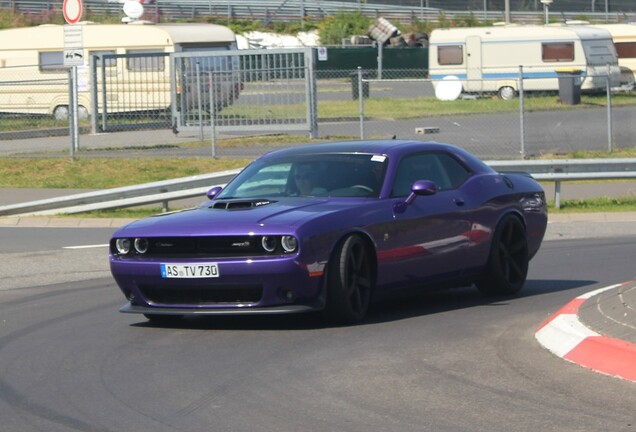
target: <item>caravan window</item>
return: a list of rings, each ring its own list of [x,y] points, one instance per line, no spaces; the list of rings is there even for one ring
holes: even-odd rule
[[[57,51],[53,52],[39,52],[39,70],[44,73],[56,73],[65,72],[69,69],[64,65],[64,55],[63,51]]]
[[[113,55],[117,53],[113,50],[98,50],[94,51],[90,51],[88,55],[92,58],[95,54],[96,61],[96,65],[101,68],[102,64],[102,56],[107,55]],[[116,58],[106,58],[105,61],[105,67],[115,67],[117,62]]]
[[[127,69],[130,71],[165,71],[165,59],[163,55],[165,53],[161,50],[149,50],[139,49],[137,50],[127,50],[126,53],[134,56],[127,59]],[[163,54],[160,56],[152,55],[150,56],[142,54]]]
[[[461,65],[463,62],[463,45],[447,45],[445,46],[438,46],[438,65]]]
[[[542,43],[542,60],[545,62],[568,62],[574,60],[574,43],[570,42],[563,43]]]
[[[238,69],[238,57],[232,56],[216,56],[212,57],[207,57],[193,58],[195,62],[199,60],[200,66],[200,70],[203,72],[216,71],[222,71],[224,72]],[[216,46],[211,46],[203,44],[188,44],[181,47],[182,52],[212,52],[227,51],[233,48],[236,49],[236,47],[232,45]]]
[[[619,58],[636,58],[636,42],[622,42],[618,43],[615,43],[616,50]]]

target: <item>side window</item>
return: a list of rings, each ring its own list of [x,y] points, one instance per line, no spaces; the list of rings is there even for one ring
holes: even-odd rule
[[[64,55],[63,51],[57,51],[53,52],[39,52],[39,70],[44,73],[54,73],[67,72],[69,67],[64,66]]]
[[[437,46],[438,56],[438,65],[459,65],[463,64],[463,49],[462,45],[448,45],[444,46]]]
[[[392,196],[405,196],[409,194],[413,183],[418,180],[429,180],[435,182],[439,190],[454,189],[461,185],[471,174],[461,163],[451,156],[445,153],[439,152],[429,152],[408,156],[401,160],[396,175],[392,192]]]
[[[436,155],[448,180],[448,189],[454,189],[458,187],[466,181],[470,177],[472,173],[462,164],[453,157],[447,154],[440,153]]]
[[[574,60],[574,43],[570,42],[565,42],[561,43],[542,43],[542,60],[545,62],[566,62]]]
[[[139,55],[139,56],[128,58],[127,63],[127,69],[130,71],[165,71],[165,56],[147,56]],[[135,55],[140,54],[152,54],[163,53],[163,51],[154,49],[140,49],[136,50],[127,50],[127,54],[131,54]]]

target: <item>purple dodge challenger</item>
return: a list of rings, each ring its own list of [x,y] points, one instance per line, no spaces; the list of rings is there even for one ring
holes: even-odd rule
[[[498,173],[462,148],[440,143],[400,140],[367,140],[302,146],[276,151],[256,159],[223,188],[215,187],[208,192],[209,201],[193,209],[141,219],[118,230],[110,240],[110,263],[112,274],[128,302],[120,311],[144,314],[151,322],[189,315],[232,314],[268,314],[322,311],[331,322],[357,323],[365,317],[374,294],[408,286],[429,287],[474,285],[488,295],[508,295],[519,291],[525,283],[529,261],[538,251],[548,222],[544,191],[531,176],[521,173]]]

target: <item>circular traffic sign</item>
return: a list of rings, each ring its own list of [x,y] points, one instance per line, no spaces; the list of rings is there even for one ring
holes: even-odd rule
[[[63,5],[63,14],[65,19],[68,24],[76,24],[81,18],[83,10],[82,0],[64,0]]]

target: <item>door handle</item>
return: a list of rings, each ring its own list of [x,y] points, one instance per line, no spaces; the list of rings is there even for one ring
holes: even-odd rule
[[[455,198],[454,201],[457,206],[462,206],[466,203],[465,202],[463,198]]]

